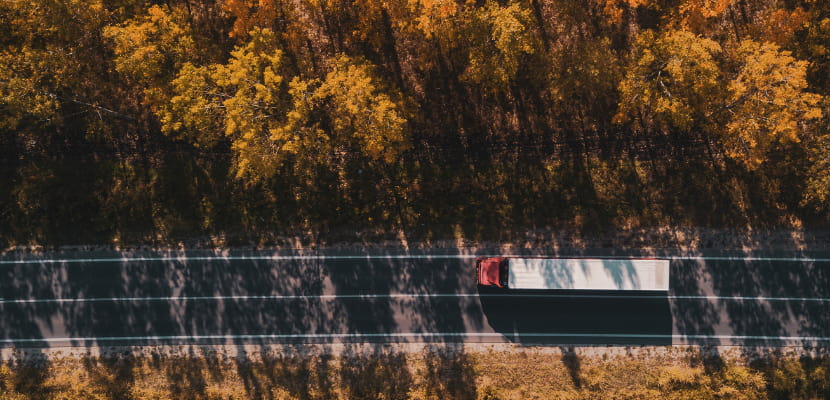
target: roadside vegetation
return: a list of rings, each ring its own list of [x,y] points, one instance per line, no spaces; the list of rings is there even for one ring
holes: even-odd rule
[[[591,355],[577,355],[572,348],[562,348],[561,353],[537,352],[532,350],[463,353],[430,348],[421,353],[401,353],[388,349],[331,354],[297,355],[268,353],[233,356],[209,350],[171,354],[116,355],[105,357],[55,357],[6,362],[0,368],[0,398],[12,400],[35,399],[136,399],[202,399],[206,400],[269,399],[455,399],[463,400],[532,399],[817,399],[830,397],[830,359],[825,355],[800,356],[769,353],[754,356],[738,355],[724,356],[695,348],[670,350],[646,355],[644,348],[627,355],[618,351],[607,354],[593,350]]]
[[[359,234],[375,237],[404,235],[415,241],[450,238],[504,240],[528,229],[554,226],[574,230],[676,226],[802,228],[830,223],[830,137],[828,127],[830,5],[822,1],[770,0],[589,0],[386,1],[294,0],[151,1],[147,0],[3,0],[0,9],[0,244],[170,244],[196,237],[218,238],[217,242],[267,243],[274,235],[320,241]]]

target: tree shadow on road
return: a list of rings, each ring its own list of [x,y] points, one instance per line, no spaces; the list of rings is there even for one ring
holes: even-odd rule
[[[144,386],[154,370],[161,373],[169,383],[159,389],[173,398],[191,398],[184,393],[210,395],[222,392],[221,382],[233,381],[226,393],[245,392],[245,398],[280,398],[272,389],[294,398],[330,398],[336,387],[353,398],[398,398],[406,394],[415,377],[406,366],[406,354],[387,349],[345,352],[342,365],[335,365],[333,354],[323,353],[310,358],[302,354],[275,354],[266,351],[252,356],[249,347],[283,343],[384,342],[389,339],[373,339],[372,334],[463,332],[465,320],[483,319],[472,298],[393,297],[397,294],[429,294],[436,290],[448,292],[473,286],[465,260],[441,258],[419,262],[393,254],[388,257],[345,259],[332,262],[307,254],[296,259],[272,259],[273,253],[236,253],[237,259],[198,259],[187,263],[177,258],[184,254],[174,252],[150,255],[157,259],[126,261],[131,255],[116,253],[110,261],[93,263],[57,262],[46,261],[4,266],[0,273],[0,290],[8,300],[0,304],[0,339],[15,347],[70,345],[94,349],[128,344],[145,345],[217,344],[234,346],[239,357],[234,358],[206,350],[190,351],[171,357],[150,355],[139,366],[129,356],[110,355],[88,362],[77,377],[127,398],[133,389],[149,395],[156,389]],[[467,399],[471,396],[454,385],[475,388],[470,372],[458,375],[464,359],[449,351],[430,359],[422,373],[429,379],[449,382],[442,393]],[[439,349],[458,339],[438,336],[427,338]],[[66,343],[49,341],[54,338],[75,338]],[[430,370],[435,368],[453,371],[448,375]],[[139,384],[140,388],[123,384],[124,380]],[[403,341],[420,341],[416,336]]]
[[[693,336],[686,339],[690,343],[704,345],[735,344],[779,346],[783,344],[812,346],[821,345],[814,338],[830,337],[825,320],[830,309],[825,299],[830,297],[830,277],[825,268],[810,260],[810,255],[786,254],[777,258],[753,259],[754,254],[735,254],[731,259],[703,261],[673,261],[672,287],[675,295],[680,296],[697,297],[693,299],[679,299],[674,302],[672,310],[676,328],[681,334]],[[792,339],[785,342],[780,337]]]
[[[259,338],[281,341],[301,340],[320,341],[364,339],[361,335],[463,331],[465,316],[471,307],[469,299],[442,299],[416,295],[464,290],[472,286],[466,260],[449,258],[429,260],[400,258],[398,253],[370,258],[322,259],[310,254],[294,259],[271,259],[274,253],[237,253],[237,259],[212,258],[187,262],[178,259],[183,253],[143,254],[156,260],[122,261],[123,252],[109,261],[86,263],[45,261],[1,266],[0,291],[5,299],[0,304],[0,338],[18,346],[49,346],[48,337],[76,338],[74,345],[117,345],[119,336],[148,343],[237,342]],[[412,294],[416,297],[394,297],[399,294]]]

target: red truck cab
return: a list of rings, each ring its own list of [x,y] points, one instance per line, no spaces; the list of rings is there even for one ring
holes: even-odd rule
[[[507,286],[507,279],[508,281],[506,259],[503,257],[478,257],[475,263],[476,267],[477,281],[478,285],[503,288]]]

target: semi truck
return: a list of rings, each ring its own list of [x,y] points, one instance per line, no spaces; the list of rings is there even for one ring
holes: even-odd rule
[[[475,262],[477,280],[478,286],[509,289],[556,290],[640,291],[669,291],[669,261],[664,259],[565,258],[529,257],[478,257]]]

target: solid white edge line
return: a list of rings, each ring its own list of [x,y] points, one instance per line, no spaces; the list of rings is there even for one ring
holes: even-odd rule
[[[439,294],[401,294],[364,294],[342,295],[242,295],[220,296],[168,296],[146,297],[61,298],[49,299],[0,299],[0,304],[67,303],[110,302],[192,301],[254,300],[326,300],[349,299],[368,300],[379,299],[458,298],[486,297],[495,298],[563,298],[608,299],[642,299],[701,300],[763,301],[824,302],[830,303],[830,298],[790,297],[715,296],[675,295],[662,296],[658,294],[652,295],[611,295],[549,294],[483,294],[473,293]]]
[[[216,260],[227,261],[252,261],[261,260],[274,261],[297,260],[335,260],[388,259],[473,259],[479,257],[548,257],[544,255],[535,255],[531,256],[523,255],[352,255],[310,255],[306,256],[196,256],[192,257],[184,256],[138,257],[108,258],[56,259],[0,260],[0,265],[35,264],[76,263],[116,262],[177,261],[181,262],[192,261],[212,261]],[[788,257],[749,257],[727,256],[615,256],[569,256],[573,258],[611,259],[641,259],[646,258],[655,259],[678,260],[742,261],[770,261],[793,262],[830,262],[830,258]],[[551,257],[568,258],[568,256],[549,256]]]
[[[261,260],[273,261],[296,260],[322,260],[353,259],[357,260],[364,259],[465,259],[480,257],[475,255],[351,255],[333,255],[329,256],[323,255],[273,256],[195,256],[191,257],[185,256],[139,257],[105,258],[63,259],[0,260],[0,265],[5,264],[28,264],[49,263],[126,262],[159,261],[212,261],[216,260],[227,261],[243,261],[248,260],[252,261]]]
[[[245,339],[249,340],[264,339],[333,339],[356,338],[398,338],[477,337],[548,337],[552,338],[565,337],[656,339],[675,339],[682,340],[705,339],[800,341],[830,341],[830,337],[790,336],[731,335],[705,335],[693,334],[689,335],[673,334],[646,334],[582,333],[517,333],[516,335],[496,333],[464,333],[460,332],[438,333],[425,332],[427,333],[374,333],[310,334],[272,334],[208,335],[169,335],[147,336],[124,336],[44,338],[6,339],[0,339],[0,343],[34,343],[100,341],[142,341],[183,340],[224,340]]]

